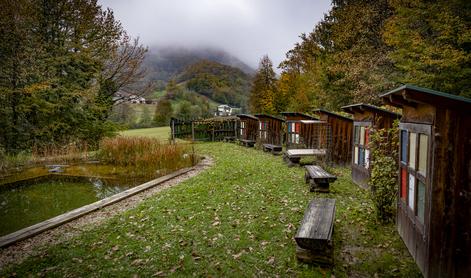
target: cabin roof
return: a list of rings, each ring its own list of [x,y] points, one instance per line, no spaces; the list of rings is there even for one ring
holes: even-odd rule
[[[372,105],[363,103],[358,103],[360,104],[354,104],[341,107],[344,111],[348,113],[353,114],[364,111],[370,111],[375,113],[379,113],[384,115],[388,115],[388,116],[397,118],[401,117],[401,115],[397,113]]]
[[[236,117],[243,118],[249,118],[255,120],[259,121],[258,120],[258,118],[252,115],[246,114],[239,114],[235,116],[238,116]]]
[[[318,120],[317,118],[307,114],[299,112],[282,112],[280,113],[284,116],[298,116],[303,117],[314,120]]]
[[[284,122],[284,119],[279,118],[275,116],[268,114],[255,114],[254,116],[260,119],[261,118],[269,118],[280,121]]]
[[[419,103],[424,103],[436,106],[448,106],[455,109],[460,108],[466,111],[471,111],[471,99],[434,90],[407,84],[390,91],[380,96],[384,102],[397,107],[410,106],[414,107]]]
[[[314,113],[320,113],[329,114],[327,115],[332,116],[343,119],[344,120],[352,121],[354,120],[350,118],[333,112],[320,108],[318,109],[313,110]]]

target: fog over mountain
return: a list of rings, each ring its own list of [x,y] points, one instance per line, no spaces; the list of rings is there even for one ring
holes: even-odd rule
[[[165,47],[150,47],[145,62],[146,66],[149,70],[149,79],[167,81],[171,78],[175,77],[187,67],[202,60],[207,60],[234,67],[238,68],[249,75],[253,74],[255,70],[234,56],[224,51],[212,48],[187,48],[176,46],[169,46]]]
[[[141,42],[150,47],[152,51],[172,47],[187,49],[214,49],[228,53],[238,58],[251,67],[256,68],[260,59],[264,54],[268,54],[276,67],[283,60],[287,51],[293,47],[293,42],[299,41],[298,37],[301,32],[310,32],[330,6],[330,0],[315,1],[309,0],[201,0],[194,1],[185,0],[99,0],[100,4],[113,10],[116,18],[122,22],[123,26],[132,37],[140,37]]]

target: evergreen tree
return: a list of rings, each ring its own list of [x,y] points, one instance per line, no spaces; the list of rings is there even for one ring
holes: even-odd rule
[[[167,126],[173,113],[173,111],[171,103],[168,99],[164,98],[157,103],[154,119],[155,124],[158,126]]]
[[[275,97],[277,93],[276,90],[276,75],[273,69],[273,66],[271,61],[267,55],[264,55],[260,61],[258,70],[255,75],[253,80],[249,102],[250,108],[251,113],[264,113],[273,114],[275,111]]]

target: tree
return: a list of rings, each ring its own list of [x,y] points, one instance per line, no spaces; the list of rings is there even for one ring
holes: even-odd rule
[[[273,69],[273,65],[267,54],[266,56],[265,54],[260,61],[258,69],[254,77],[252,84],[251,92],[249,101],[250,109],[252,113],[266,113],[271,114],[275,112],[276,79],[276,75]]]
[[[128,87],[139,80],[139,68],[143,53],[142,48],[137,42],[132,44],[111,10],[102,10],[95,0],[73,1],[31,0],[8,1],[2,0],[0,12],[0,59],[2,63],[0,70],[0,144],[9,152],[14,152],[34,146],[59,145],[81,140],[96,144],[102,136],[113,133],[113,125],[107,120],[112,107],[112,93],[121,88]]]
[[[144,106],[142,112],[139,122],[139,126],[142,128],[147,128],[152,126],[153,120],[152,116],[148,107],[146,106]]]
[[[387,44],[394,48],[389,57],[393,60],[398,73],[396,80],[402,83],[412,83],[422,86],[458,95],[471,97],[471,66],[471,2],[456,0],[450,1],[402,1],[396,0],[391,2],[394,9],[394,15],[388,19],[384,33],[384,38]]]
[[[155,113],[154,117],[154,121],[157,126],[167,126],[173,113],[173,109],[171,103],[168,99],[165,98],[160,100],[157,104]]]

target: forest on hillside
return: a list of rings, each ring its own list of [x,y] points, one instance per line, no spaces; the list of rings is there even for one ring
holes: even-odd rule
[[[408,83],[466,97],[471,97],[471,1],[461,0],[444,1],[402,0],[333,0],[331,9],[321,22],[316,25],[311,33],[299,35],[301,40],[286,54],[286,59],[278,66],[282,71],[278,78],[275,74],[270,60],[267,55],[261,59],[259,68],[254,79],[250,100],[251,112],[277,113],[288,110],[308,112],[314,108],[323,108],[336,111],[343,105],[362,102],[381,105],[378,95],[402,84]]]

